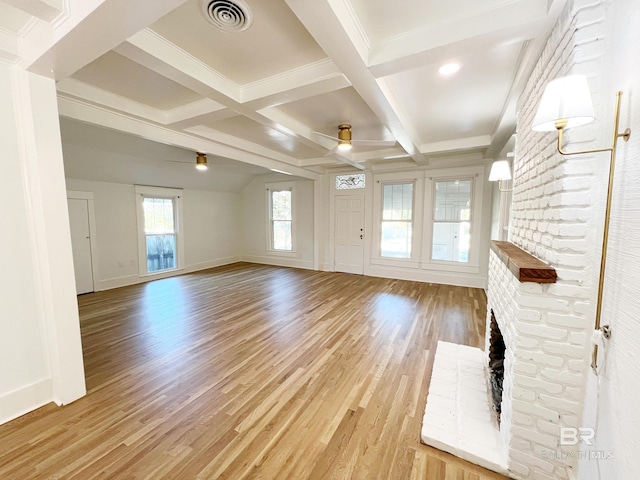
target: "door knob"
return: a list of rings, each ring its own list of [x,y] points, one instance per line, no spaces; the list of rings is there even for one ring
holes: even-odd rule
[[[361,233],[360,238],[361,239],[363,239],[363,235]]]

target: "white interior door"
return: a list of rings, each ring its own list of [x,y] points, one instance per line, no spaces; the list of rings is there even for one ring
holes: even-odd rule
[[[334,242],[335,248],[335,271],[358,274],[363,274],[364,268],[364,195],[336,195],[334,209],[335,217]]]
[[[92,292],[94,291],[90,233],[88,201],[85,199],[68,198],[68,204],[74,266],[77,294]]]

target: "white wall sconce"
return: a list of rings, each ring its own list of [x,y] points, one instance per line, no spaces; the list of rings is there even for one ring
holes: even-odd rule
[[[608,337],[610,330],[608,325],[601,326],[601,313],[608,240],[617,144],[620,137],[625,141],[629,140],[631,133],[630,128],[619,133],[619,125],[620,109],[622,92],[618,91],[616,95],[616,103],[615,116],[611,146],[603,148],[567,152],[562,149],[564,129],[580,126],[592,122],[595,118],[588,85],[586,77],[582,75],[572,75],[554,80],[547,85],[531,128],[535,131],[550,131],[557,130],[558,134],[557,145],[558,152],[564,156],[605,152],[610,152],[610,159],[609,176],[601,260],[595,324],[595,332]],[[594,372],[598,374],[597,360],[598,350],[598,344],[594,343],[591,366]]]
[[[514,189],[502,189],[502,181],[507,180],[511,180],[512,176],[511,175],[509,163],[507,160],[499,160],[494,162],[493,162],[490,173],[489,177],[489,181],[498,181],[498,187],[500,192],[509,192]]]

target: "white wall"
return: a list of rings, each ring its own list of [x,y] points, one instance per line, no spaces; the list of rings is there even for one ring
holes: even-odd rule
[[[242,217],[243,221],[242,246],[242,259],[251,262],[294,267],[312,269],[314,265],[314,181],[277,174],[257,176],[242,190]],[[295,182],[294,205],[294,218],[295,252],[289,253],[274,253],[268,252],[268,241],[267,230],[268,226],[267,195],[266,190],[267,184],[280,182]]]
[[[147,281],[156,277],[140,277],[138,270],[138,236],[134,185],[72,179],[67,179],[67,189],[94,193],[98,260],[99,285],[95,289],[100,290]],[[241,199],[239,194],[185,189],[183,193],[184,238],[185,246],[185,264],[178,274],[235,262],[240,260],[240,228],[241,224],[240,209]]]
[[[637,58],[637,48],[640,43],[640,11],[636,0],[604,1],[599,13],[606,21],[606,63],[602,88],[593,92],[594,98],[604,104],[598,113],[605,121],[598,139],[603,146],[609,143],[612,129],[614,94],[617,90],[623,91],[622,103],[621,130],[630,127],[633,133],[629,142],[620,142],[617,158],[603,307],[602,323],[612,325],[612,336],[605,358],[599,359],[605,369],[600,379],[600,394],[598,399],[597,377],[590,374],[586,403],[587,414],[584,426],[595,426],[598,411],[597,440],[594,449],[614,458],[599,461],[601,479],[637,479],[640,471],[640,431],[640,410],[637,405],[640,394],[640,301],[640,224],[639,220],[640,202],[640,63]],[[581,462],[580,479],[589,480],[598,478],[598,462],[592,459]],[[606,163],[606,154],[599,161]]]
[[[10,95],[0,95],[0,128],[3,133],[3,140],[0,144],[0,177],[2,181],[0,191],[0,216],[4,231],[0,238],[0,249],[3,253],[3,267],[0,272],[0,363],[2,370],[0,377],[0,422],[16,415],[12,410],[7,395],[47,379],[51,376],[44,337],[44,325],[39,310],[39,303],[35,293],[39,288],[34,275],[36,263],[33,257],[31,227],[29,223],[28,195],[23,180],[23,165],[20,161],[20,140],[15,119],[14,106]],[[0,92],[12,92],[12,79],[9,70],[0,67]]]
[[[61,404],[69,403],[85,394],[84,374],[66,201],[54,81],[19,70],[0,66],[0,127],[2,134],[0,145],[0,200],[0,221],[3,233],[0,237],[0,251],[4,252],[0,280],[0,424],[51,401]]]

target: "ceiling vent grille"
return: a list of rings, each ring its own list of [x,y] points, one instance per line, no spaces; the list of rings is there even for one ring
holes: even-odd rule
[[[252,24],[253,16],[247,4],[242,0],[201,0],[201,4],[202,12],[207,20],[220,30],[225,32],[242,31],[247,29]]]

